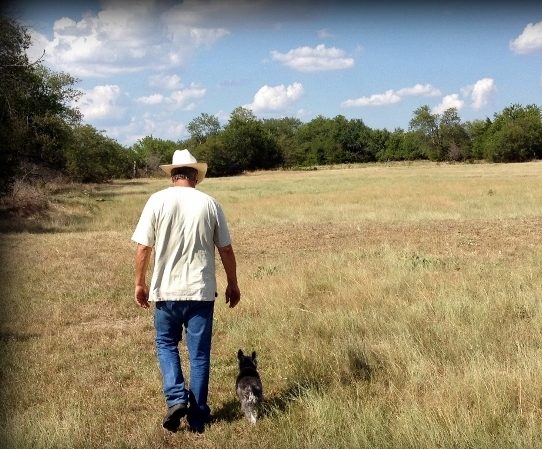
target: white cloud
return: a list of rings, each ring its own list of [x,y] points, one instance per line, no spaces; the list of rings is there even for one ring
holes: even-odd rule
[[[104,126],[108,136],[118,140],[121,144],[129,146],[146,136],[152,135],[164,139],[168,139],[176,141],[185,137],[187,133],[185,124],[180,121],[174,119],[163,114],[151,114],[147,113],[139,117],[131,117],[128,123],[122,125]]]
[[[301,120],[302,120],[310,116],[311,114],[310,112],[302,108],[296,111],[298,112],[295,113],[295,117]]]
[[[437,96],[441,95],[440,90],[434,87],[430,84],[416,84],[416,86],[399,89],[396,93],[400,96]]]
[[[194,82],[188,87],[179,86],[180,88],[170,93],[169,95],[165,96],[161,94],[152,94],[148,96],[137,97],[136,102],[142,104],[150,106],[162,104],[169,105],[171,110],[182,109],[187,111],[189,110],[193,110],[196,105],[193,100],[199,99],[205,96],[207,90]]]
[[[370,106],[380,106],[398,103],[401,101],[401,97],[395,93],[391,88],[383,94],[376,94],[369,96],[362,97],[355,99],[350,99],[343,102],[341,104],[342,107]]]
[[[189,88],[180,89],[172,92],[170,96],[166,99],[166,103],[173,105],[175,109],[180,108],[187,110],[192,110],[195,105],[191,100],[198,99],[204,97],[206,93],[206,89],[194,83],[192,83]]]
[[[452,108],[456,108],[458,111],[462,109],[464,105],[464,101],[460,99],[458,94],[451,94],[443,97],[442,102],[431,110],[435,114],[441,114],[448,109]]]
[[[153,94],[149,96],[143,96],[136,99],[136,102],[143,104],[150,105],[155,105],[160,104],[164,102],[164,96],[160,94]]]
[[[469,86],[465,89],[463,91],[469,94],[472,100],[471,107],[474,109],[478,110],[488,104],[489,98],[492,93],[496,91],[495,83],[492,78],[484,78],[477,81],[473,86]]]
[[[430,84],[417,84],[411,87],[402,88],[396,91],[392,89],[387,90],[384,94],[375,94],[370,96],[366,96],[355,99],[349,99],[341,103],[342,107],[380,106],[383,106],[398,103],[402,100],[402,97],[409,96],[437,96],[441,94],[439,90]]]
[[[300,98],[305,90],[300,82],[294,82],[293,84],[286,86],[282,84],[277,86],[271,86],[265,85],[259,89],[255,95],[252,103],[245,106],[250,109],[255,113],[262,112],[282,110]]]
[[[210,46],[222,38],[229,35],[230,33],[229,31],[223,28],[218,28],[214,29],[208,28],[190,28],[189,30],[191,42],[192,42],[197,46]]]
[[[335,70],[340,70],[350,68],[354,66],[354,59],[346,56],[345,51],[333,47],[327,48],[323,43],[313,48],[305,46],[290,50],[286,53],[281,53],[277,51],[272,51],[271,54],[273,60],[284,63],[287,66],[299,71],[305,72]]]
[[[154,75],[149,78],[149,83],[151,87],[155,87],[162,88],[169,90],[173,90],[181,88],[181,78],[177,75]]]
[[[158,114],[158,116],[146,115],[143,119],[143,127],[146,133],[145,135],[150,135],[150,134],[158,136],[163,139],[179,140],[185,133],[186,128],[184,124],[171,119],[166,119]]]
[[[532,53],[537,51],[542,50],[542,21],[537,23],[529,23],[522,32],[517,38],[510,42],[510,46],[511,50],[519,54],[525,54]]]
[[[117,85],[99,85],[90,90],[83,91],[83,94],[78,103],[79,109],[83,115],[85,120],[101,120],[106,119],[113,120],[123,118],[126,108],[120,104],[122,97],[121,88]]]
[[[108,1],[104,3],[103,9],[96,14],[87,13],[78,21],[65,17],[61,18],[54,23],[52,39],[32,30],[33,45],[29,52],[30,58],[39,57],[45,49],[45,62],[57,70],[65,71],[79,77],[104,77],[121,74],[138,72],[147,69],[159,70],[184,64],[193,51],[202,46],[209,46],[228,35],[229,31],[221,27],[208,27],[204,25],[205,15],[192,15],[189,8],[196,8],[195,4],[182,5],[184,14],[174,13],[178,10],[162,1],[143,1],[131,3],[129,7],[123,2]]]
[[[332,38],[335,36],[326,28],[319,30],[317,34],[320,39],[327,39]]]

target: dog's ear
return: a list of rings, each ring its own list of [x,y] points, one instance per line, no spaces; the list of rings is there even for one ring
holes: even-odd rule
[[[252,360],[255,361],[256,359],[256,353],[254,350],[252,353]]]
[[[239,348],[237,355],[238,359],[241,360],[243,356],[244,355],[242,350],[240,349]]]

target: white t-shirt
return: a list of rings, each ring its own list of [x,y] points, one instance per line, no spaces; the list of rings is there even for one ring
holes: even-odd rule
[[[175,186],[164,189],[151,195],[144,208],[132,238],[134,242],[150,247],[154,247],[154,268],[149,293],[149,301],[176,300],[192,300],[211,301],[215,299],[216,288],[215,265],[215,246],[222,247],[231,244],[229,232],[224,214],[218,202],[209,195],[190,187],[179,187]]]

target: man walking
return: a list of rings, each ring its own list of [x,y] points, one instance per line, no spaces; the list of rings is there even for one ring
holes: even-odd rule
[[[236,273],[236,262],[225,217],[220,204],[212,197],[194,188],[204,179],[207,169],[207,163],[198,163],[188,150],[176,150],[171,165],[160,165],[161,169],[171,176],[172,186],[151,195],[144,208],[132,238],[137,244],[135,260],[135,301],[140,307],[149,308],[149,302],[155,302],[154,324],[156,333],[156,352],[162,376],[163,389],[168,410],[163,422],[165,428],[173,432],[178,429],[181,419],[186,415],[190,430],[202,432],[210,417],[210,410],[207,404],[214,300],[217,295],[215,272],[215,246],[218,250],[227,278],[226,301],[232,309],[239,303],[240,295]],[[184,329],[190,366],[190,381],[188,389],[183,375],[178,347]],[[146,275],[153,247],[154,251],[154,266],[150,289],[146,283]]]

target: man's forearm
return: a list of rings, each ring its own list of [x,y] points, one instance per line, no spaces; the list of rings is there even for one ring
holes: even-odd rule
[[[152,252],[152,248],[144,245],[138,244],[136,251],[135,262],[135,285],[146,285],[146,275],[149,264],[150,258]]]
[[[221,259],[226,275],[228,284],[237,286],[236,260],[232,245],[227,246],[222,248],[218,248]]]

